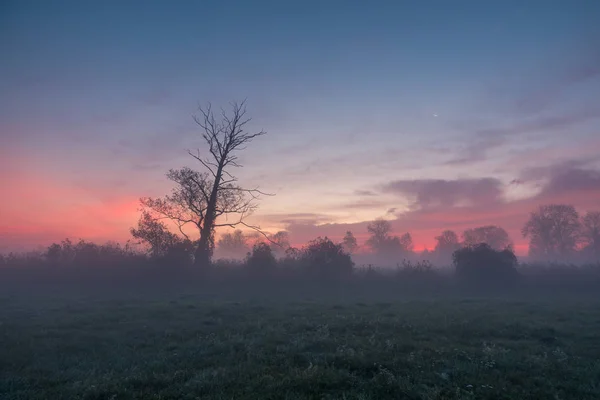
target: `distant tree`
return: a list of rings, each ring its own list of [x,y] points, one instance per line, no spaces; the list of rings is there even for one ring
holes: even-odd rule
[[[244,234],[245,241],[247,246],[252,250],[253,246],[264,242],[269,240],[265,240],[265,236],[255,231],[249,231]]]
[[[410,233],[404,233],[399,239],[400,246],[403,253],[409,253],[413,252],[414,248],[412,237]]]
[[[232,112],[229,116],[223,109],[221,113],[221,121],[217,121],[210,105],[206,109],[200,108],[200,116],[194,118],[202,130],[202,136],[208,148],[209,153],[208,157],[203,157],[198,149],[196,153],[187,152],[200,163],[207,172],[201,173],[188,168],[169,171],[166,177],[177,184],[171,194],[161,199],[145,198],[140,200],[148,214],[155,220],[166,218],[174,222],[183,236],[187,238],[187,234],[183,231],[183,226],[192,225],[199,234],[194,259],[197,266],[205,267],[209,265],[214,247],[214,232],[217,227],[233,227],[244,226],[260,232],[260,227],[246,224],[246,218],[258,207],[254,201],[263,193],[257,189],[245,189],[237,184],[237,179],[231,172],[231,167],[240,167],[237,153],[245,148],[254,138],[264,135],[264,131],[253,133],[245,132],[245,126],[251,120],[245,117],[246,112],[245,103],[232,103]],[[226,220],[219,223],[220,216]]]
[[[430,260],[433,256],[434,254],[435,253],[427,248],[425,248],[421,253],[422,258],[425,260]]]
[[[502,250],[513,245],[507,232],[503,228],[493,225],[487,225],[479,227],[465,230],[463,234],[463,246],[474,246],[478,244],[485,243],[495,250]]]
[[[461,247],[458,235],[454,231],[450,230],[444,230],[440,235],[435,237],[436,243],[435,247],[433,251],[433,258],[435,262],[440,264],[447,265],[451,263],[452,259],[452,254]]]
[[[294,247],[288,247],[285,251],[279,262],[282,268],[288,271],[296,269],[300,263],[301,254],[301,250]]]
[[[367,241],[367,244],[375,250],[385,247],[386,242],[391,238],[390,234],[392,229],[389,221],[382,219],[377,219],[369,224],[367,227],[368,232],[372,235]]]
[[[596,211],[588,211],[582,219],[581,224],[581,235],[584,246],[584,250],[596,260],[600,260],[600,212]]]
[[[343,239],[342,243],[344,248],[347,253],[352,254],[355,252],[358,247],[358,244],[356,239],[351,231],[347,231]]]
[[[434,251],[438,253],[451,255],[452,253],[460,248],[460,244],[458,235],[454,231],[450,230],[444,230],[440,235],[435,237],[436,243]]]
[[[60,243],[54,243],[49,246],[44,254],[45,259],[50,265],[57,266],[66,266],[72,264],[75,259],[76,251],[75,245],[73,244],[71,240],[67,238]]]
[[[235,258],[240,259],[245,257],[249,250],[247,243],[247,238],[241,230],[236,230],[233,232],[224,233],[220,238],[217,243],[217,248],[221,256],[228,258]]]
[[[301,252],[300,260],[306,272],[311,276],[318,279],[326,279],[326,280],[343,278],[351,275],[353,270],[354,264],[349,254],[345,252],[341,244],[336,244],[326,237],[324,238],[319,237],[308,244]]]
[[[276,258],[283,257],[286,251],[290,246],[289,232],[285,231],[279,231],[274,234],[269,234],[265,235],[258,232],[250,232],[247,236],[252,247],[261,243],[265,243],[269,245],[273,254]]]
[[[290,248],[290,244],[289,233],[286,231],[279,231],[269,237],[271,244],[271,248],[275,256],[280,257],[284,256],[286,251]]]
[[[529,238],[529,251],[531,256],[537,258],[547,260],[563,259],[572,255],[575,251],[579,236],[580,226],[579,216],[576,210],[572,205],[557,204],[541,205],[536,211],[530,213],[529,219],[523,228],[522,233],[525,238]]]
[[[500,251],[494,249],[486,243],[481,243],[471,246],[467,246],[458,250],[453,253],[453,261],[457,278],[463,281],[470,283],[500,285],[514,282],[518,275],[517,268],[517,258],[509,247]]]
[[[403,235],[402,238],[390,235],[391,229],[391,223],[383,219],[378,219],[367,225],[367,230],[371,235],[366,244],[376,253],[388,257],[406,256],[406,253],[412,251],[412,239],[409,233]]]

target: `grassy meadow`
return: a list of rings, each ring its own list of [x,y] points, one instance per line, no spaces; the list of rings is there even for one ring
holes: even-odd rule
[[[99,295],[84,291],[72,296],[59,289],[53,293],[10,293],[0,295],[0,399],[25,399],[579,399],[600,399],[600,303],[593,300],[559,300],[468,297],[405,298],[387,301],[349,294],[336,298],[222,298],[179,293]]]

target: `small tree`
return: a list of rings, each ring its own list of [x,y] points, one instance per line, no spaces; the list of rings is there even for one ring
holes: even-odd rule
[[[277,265],[277,261],[270,246],[265,243],[259,243],[254,246],[252,252],[248,257],[246,261],[246,264],[249,271],[253,276],[261,276],[272,275],[276,269]]]
[[[301,262],[306,272],[311,276],[320,279],[328,280],[349,277],[352,273],[354,264],[349,254],[345,252],[341,244],[336,244],[326,237],[324,238],[319,237],[308,244],[303,250],[301,256]]]
[[[163,257],[181,240],[178,236],[169,231],[165,224],[161,221],[156,219],[149,212],[144,211],[139,219],[137,228],[131,228],[130,231],[132,236],[148,246],[150,255],[155,258]]]
[[[514,253],[510,249],[496,250],[487,244],[482,243],[472,246],[468,246],[454,252],[453,257],[453,261],[457,278],[467,282],[481,284],[504,284],[513,282],[518,275],[517,268],[517,259]]]

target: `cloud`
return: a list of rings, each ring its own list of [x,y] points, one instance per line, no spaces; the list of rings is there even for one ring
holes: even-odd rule
[[[373,209],[375,208],[386,207],[384,206],[390,202],[382,200],[376,199],[363,199],[343,204],[339,207],[343,209],[350,209],[348,210],[357,209]]]
[[[491,150],[510,144],[513,136],[523,135],[570,129],[574,126],[600,117],[600,109],[592,94],[600,89],[600,43],[596,32],[595,36],[590,34],[567,48],[561,48],[551,58],[542,60],[528,71],[521,69],[515,70],[515,75],[505,74],[498,78],[492,87],[487,88],[474,106],[475,113],[466,121],[456,123],[454,127],[468,136],[467,145],[459,149],[459,153],[444,165],[466,165],[484,161]]]
[[[533,116],[545,111],[562,102],[569,96],[572,89],[578,86],[597,84],[600,76],[600,43],[597,31],[587,37],[583,37],[566,48],[557,46],[557,51],[549,57],[542,59],[535,65],[528,69],[519,68],[514,70],[514,74],[505,73],[485,89],[481,97],[477,99],[477,110],[483,112],[493,111],[520,118]]]
[[[593,159],[582,159],[578,160],[572,160],[541,167],[528,168],[523,171],[521,175],[520,181],[527,182],[536,182],[541,185],[541,190],[537,198],[542,199],[548,197],[561,196],[565,194],[576,192],[575,193],[600,191],[600,170],[591,167]]]
[[[502,146],[508,143],[512,137],[527,135],[531,133],[538,133],[556,130],[564,130],[574,126],[600,117],[600,108],[588,108],[590,109],[581,110],[556,116],[546,116],[530,118],[506,127],[492,127],[476,129],[470,134],[471,138],[466,146],[459,149],[459,154],[455,157],[445,162],[444,165],[467,165],[486,160],[488,156],[489,151]]]
[[[595,170],[573,169],[569,169],[556,174],[552,176],[547,185],[543,188],[542,195],[546,195],[561,194],[566,192],[589,191],[600,191],[600,171]]]
[[[373,191],[369,190],[355,190],[354,193],[355,195],[360,196],[374,196],[378,195]]]
[[[561,100],[570,87],[588,82],[600,76],[600,43],[596,40],[594,44],[587,47],[577,56],[569,63],[558,69],[556,73],[552,74],[544,79],[539,80],[534,86],[522,85],[526,89],[521,95],[516,98],[514,105],[514,111],[520,114],[535,114],[543,111]]]
[[[140,96],[140,101],[141,99],[142,104],[149,106],[161,106],[167,103],[171,99],[172,95],[170,91],[164,88],[160,88],[158,89],[150,90]]]
[[[316,225],[332,221],[332,217],[326,214],[312,213],[288,213],[266,214],[260,215],[260,220],[262,224],[263,220],[266,224],[279,224],[288,225],[301,224]]]
[[[502,191],[502,183],[498,179],[492,178],[479,178],[477,179],[466,179],[448,180],[436,179],[414,180],[397,180],[384,185],[382,189],[384,193],[392,193],[412,199],[413,203],[411,207],[414,210],[418,209],[445,208],[460,206],[467,206],[475,204],[493,204],[501,201]]]

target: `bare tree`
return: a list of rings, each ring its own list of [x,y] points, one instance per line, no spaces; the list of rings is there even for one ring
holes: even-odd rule
[[[600,260],[600,212],[596,211],[588,211],[582,219],[581,224],[582,229],[581,234],[584,244],[584,251],[588,252],[596,260]]]
[[[547,260],[562,258],[569,256],[575,251],[579,236],[580,225],[579,216],[573,205],[553,204],[540,206],[537,211],[531,212],[530,217],[522,230],[523,236],[530,239],[529,250],[531,256]]]
[[[351,231],[347,231],[343,239],[342,243],[345,250],[347,252],[350,254],[354,253],[358,247],[358,245],[357,241],[355,237]]]
[[[486,243],[494,250],[500,251],[512,246],[512,243],[508,234],[503,228],[493,225],[487,225],[479,227],[465,230],[463,234],[463,244],[466,246],[475,246],[482,243]]]
[[[239,186],[238,179],[232,174],[232,168],[242,167],[238,161],[238,153],[246,148],[247,144],[255,138],[267,134],[263,130],[252,134],[244,129],[251,118],[246,118],[246,109],[245,102],[231,104],[232,109],[230,115],[221,109],[219,122],[210,105],[206,108],[199,107],[199,116],[195,116],[194,120],[202,130],[202,136],[208,147],[208,155],[203,155],[199,149],[194,152],[188,149],[188,154],[200,163],[206,172],[201,173],[186,167],[178,170],[170,170],[166,177],[177,184],[171,194],[161,199],[145,198],[141,199],[142,205],[158,219],[169,219],[175,223],[183,236],[188,237],[184,227],[191,224],[199,234],[194,257],[196,266],[205,267],[209,265],[214,247],[214,233],[216,228],[245,226],[264,235],[258,226],[248,224],[245,219],[257,208],[256,199],[265,194],[257,188],[250,189]]]

